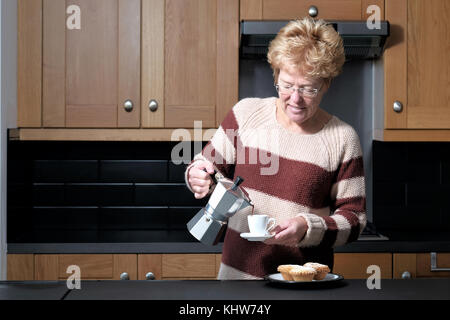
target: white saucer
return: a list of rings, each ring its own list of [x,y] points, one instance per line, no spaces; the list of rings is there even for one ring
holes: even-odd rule
[[[258,234],[246,233],[242,233],[239,235],[243,238],[248,240],[249,241],[263,241],[272,237],[274,236],[271,234]]]

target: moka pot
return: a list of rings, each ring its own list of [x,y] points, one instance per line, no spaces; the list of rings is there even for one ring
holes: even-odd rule
[[[216,245],[219,241],[230,217],[231,217],[238,211],[249,206],[253,206],[247,194],[239,185],[244,181],[239,175],[234,182],[227,179],[219,179],[213,192],[206,206],[199,211],[187,224],[188,231],[199,241],[207,245]]]

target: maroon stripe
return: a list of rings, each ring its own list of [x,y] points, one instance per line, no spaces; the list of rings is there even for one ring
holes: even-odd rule
[[[320,246],[328,247],[332,247],[337,239],[338,229],[337,225],[335,220],[334,220],[329,217],[323,217],[326,223],[327,227],[327,229],[324,234],[323,239],[320,244]]]
[[[348,161],[341,164],[337,171],[337,182],[341,181],[342,180],[348,179],[356,177],[363,177],[364,175],[363,158],[361,157],[357,157],[359,158],[353,158]]]
[[[245,181],[243,186],[251,188],[282,199],[313,208],[322,208],[330,205],[330,192],[333,181],[334,173],[326,170],[316,165],[310,163],[292,160],[281,157],[274,154],[272,159],[270,153],[262,150],[247,147],[244,149],[245,153],[245,157],[238,154],[237,159],[238,164],[235,170],[235,174],[243,177]],[[278,165],[278,169],[274,175],[264,175],[261,169],[271,167],[275,168],[276,163]]]
[[[238,123],[234,113],[232,109],[231,111],[227,113],[226,117],[224,119],[221,124],[221,126],[225,132],[227,129],[231,129],[237,131],[238,127]]]
[[[267,245],[262,242],[250,242],[240,237],[240,233],[228,227],[222,251],[222,262],[229,266],[257,277],[263,277],[268,274],[276,273],[278,265],[283,264],[302,264],[311,261],[327,264],[331,269],[333,264],[333,253],[331,248],[322,249],[312,248],[296,248],[278,245]]]

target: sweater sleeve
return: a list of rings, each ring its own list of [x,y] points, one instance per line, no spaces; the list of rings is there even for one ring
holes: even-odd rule
[[[212,163],[217,171],[216,178],[223,177],[233,179],[236,160],[236,154],[239,140],[238,135],[238,129],[239,129],[235,114],[235,108],[233,108],[227,115],[211,139],[203,149],[201,153],[196,154],[191,162],[187,167],[185,173],[185,181],[188,188],[193,192],[188,182],[188,171],[196,164],[194,163],[200,160],[206,160]]]
[[[342,131],[343,147],[342,156],[338,167],[335,173],[330,195],[330,207],[331,215],[327,217],[323,217],[310,213],[302,213],[298,215],[304,217],[308,225],[308,229],[306,234],[299,244],[299,247],[321,246],[330,247],[336,247],[357,240],[360,234],[365,227],[366,223],[366,206],[365,183],[362,152],[359,139],[357,133],[352,129]]]

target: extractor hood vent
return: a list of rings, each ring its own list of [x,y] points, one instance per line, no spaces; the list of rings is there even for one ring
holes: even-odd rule
[[[383,52],[386,39],[389,35],[389,21],[380,21],[380,28],[376,29],[369,29],[365,21],[328,21],[338,32],[343,39],[346,58],[347,60],[354,59],[375,59],[381,56]],[[241,21],[241,34],[240,57],[246,59],[266,59],[269,43],[273,40],[280,29],[286,25],[289,21]]]

